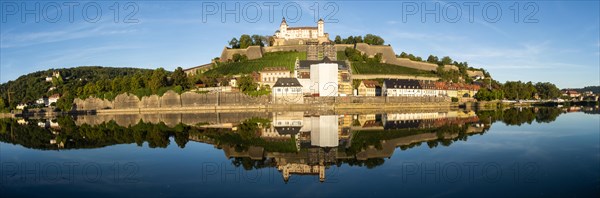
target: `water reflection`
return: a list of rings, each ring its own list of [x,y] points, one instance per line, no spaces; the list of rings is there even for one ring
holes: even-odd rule
[[[79,149],[89,149],[121,144],[135,144],[152,148],[167,148],[172,137],[176,145],[183,149],[190,141],[210,144],[223,151],[225,156],[237,167],[242,167],[247,170],[274,167],[281,173],[285,182],[295,175],[315,175],[321,183],[326,180],[326,170],[333,166],[339,166],[343,164],[372,168],[382,165],[398,148],[405,150],[425,143],[430,148],[441,146],[448,146],[457,141],[466,141],[470,135],[484,134],[494,122],[502,122],[508,125],[518,125],[535,122],[541,123],[552,122],[561,114],[574,109],[546,108],[522,108],[487,111],[446,111],[345,114],[337,114],[314,112],[247,112],[188,114],[172,114],[88,115],[73,117],[62,117],[51,119],[0,119],[0,141],[20,145],[27,148],[46,150]],[[588,113],[598,113],[598,108],[577,109]]]

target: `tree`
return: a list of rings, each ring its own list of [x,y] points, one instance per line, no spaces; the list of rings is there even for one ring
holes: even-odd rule
[[[240,46],[239,47],[239,42],[237,38],[232,38],[229,42],[230,47],[233,48],[239,48]]]
[[[432,63],[433,63],[437,64],[439,60],[437,56],[429,55],[427,59],[427,62]]]
[[[442,59],[442,65],[448,65],[452,63],[452,59],[448,56],[444,56]]]
[[[344,43],[349,44],[354,44],[354,40],[355,41],[353,36],[349,36],[346,40],[346,42]]]
[[[266,40],[263,36],[257,35],[256,34],[251,36],[252,40],[252,45],[255,45],[259,46],[264,47],[264,42],[262,42]]]
[[[250,75],[246,75],[241,77],[238,83],[240,90],[245,93],[253,91],[256,91],[258,87],[257,83],[254,82],[252,77]]]
[[[334,43],[337,44],[342,44],[342,40],[340,36],[338,35],[337,35],[334,40]]]
[[[253,44],[252,38],[248,35],[246,34],[242,34],[244,35],[241,35],[239,42],[239,48],[244,49],[245,49]]]
[[[153,72],[149,82],[148,81],[149,87],[153,93],[157,93],[158,90],[163,87],[167,85],[166,71],[162,68],[158,68],[153,71]]]
[[[0,112],[3,112],[5,109],[6,105],[3,98],[1,96],[0,99]]]
[[[535,89],[537,90],[538,96],[542,99],[551,99],[559,97],[561,94],[559,89],[553,84],[549,82],[539,82],[535,84]]]
[[[402,53],[398,56],[401,58],[408,58],[408,57],[407,53],[404,52],[400,52]]]
[[[60,109],[62,111],[67,112],[73,109],[73,101],[75,98],[75,96],[68,91],[64,91],[62,96],[58,99],[56,103],[56,107]]]
[[[232,60],[234,62],[243,62],[247,60],[247,56],[246,55],[242,55],[238,53],[234,54],[233,53]]]
[[[363,43],[363,39],[362,36],[356,36],[354,39],[354,43]]]
[[[171,78],[173,81],[173,85],[177,86],[181,86],[184,89],[186,89],[190,87],[189,82],[187,78],[187,76],[181,67],[177,67],[173,73],[171,74]]]
[[[368,34],[364,36],[364,42],[371,45],[383,45],[385,43],[383,39],[379,36],[371,34]]]

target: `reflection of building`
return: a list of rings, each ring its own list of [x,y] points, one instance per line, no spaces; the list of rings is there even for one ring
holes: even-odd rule
[[[311,175],[313,174],[317,174],[319,175],[319,179],[321,182],[325,181],[325,166],[323,165],[314,165],[300,164],[294,163],[292,164],[280,165],[277,167],[280,172],[281,170],[284,180],[286,183],[289,179],[291,174],[307,174]]]
[[[321,147],[336,147],[339,145],[338,116],[336,115],[329,115],[325,116],[324,115],[317,117],[312,117],[311,120],[312,126],[310,134],[311,138],[311,145]]]
[[[290,139],[297,136],[304,124],[303,116],[303,112],[278,112],[273,114],[273,120],[269,128],[262,129],[261,138],[278,139]]]
[[[384,129],[417,129],[432,128],[439,127],[443,125],[450,124],[462,125],[466,123],[474,122],[478,122],[479,120],[475,112],[471,111],[467,112],[457,111],[453,111],[451,112],[438,112],[416,113],[403,113],[387,114],[382,117],[382,120],[384,125]]]

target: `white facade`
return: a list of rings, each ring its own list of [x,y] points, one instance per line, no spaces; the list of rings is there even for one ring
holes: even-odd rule
[[[16,109],[21,110],[23,110],[29,105],[25,104],[18,104],[16,107]]]
[[[48,98],[42,97],[44,98],[40,98],[35,102],[38,104],[42,104],[47,106],[49,104],[48,102]]]
[[[272,97],[273,103],[280,104],[299,104],[303,103],[303,99],[304,95],[302,86],[296,78],[280,78],[274,85],[272,89]]]
[[[316,39],[324,36],[324,23],[322,20],[318,20],[317,27],[288,27],[287,22],[283,19],[278,32],[274,35],[278,38],[285,39]]]
[[[321,63],[317,64],[310,65],[310,79],[313,85],[317,87],[313,89],[313,94],[319,94],[320,97],[327,96],[338,96],[338,64],[334,63]]]
[[[311,133],[310,131],[311,139],[311,145],[321,147],[336,147],[339,145],[338,122],[338,115],[323,115],[318,117],[311,117]]]
[[[51,105],[49,104],[56,103],[58,101],[59,97],[52,97],[48,98],[48,103],[45,105],[47,106]]]

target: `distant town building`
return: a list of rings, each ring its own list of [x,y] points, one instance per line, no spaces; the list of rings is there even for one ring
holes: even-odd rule
[[[566,96],[572,98],[577,98],[581,96],[582,95],[578,92],[574,90],[566,90],[563,92],[563,96]]]
[[[44,96],[43,97],[38,99],[37,101],[36,99],[36,104],[44,105],[47,106],[48,102],[48,98]]]
[[[362,80],[358,88],[358,95],[361,96],[375,96],[380,95],[381,89],[379,82],[371,80]],[[379,94],[376,93],[380,92],[379,93]]]
[[[385,96],[407,96],[411,97],[424,96],[421,85],[418,80],[396,79],[386,79],[382,88],[383,92]]]
[[[29,105],[25,104],[18,104],[16,107],[16,109],[21,110],[23,110]]]
[[[59,94],[55,94],[49,97],[48,98],[46,106],[50,106],[52,103],[56,103],[60,97],[60,95]]]
[[[274,85],[272,89],[272,101],[277,104],[283,104],[287,103],[300,104],[304,102],[303,97],[304,96],[302,92],[302,86],[299,81],[295,78],[278,78],[277,82]]]
[[[61,78],[60,73],[59,71],[54,71],[52,75],[53,76],[48,76],[45,78],[46,82],[52,82],[53,80],[53,78]]]
[[[271,88],[276,83],[279,78],[290,78],[291,74],[290,70],[284,67],[265,67],[260,73],[260,84],[263,85],[269,85]]]

